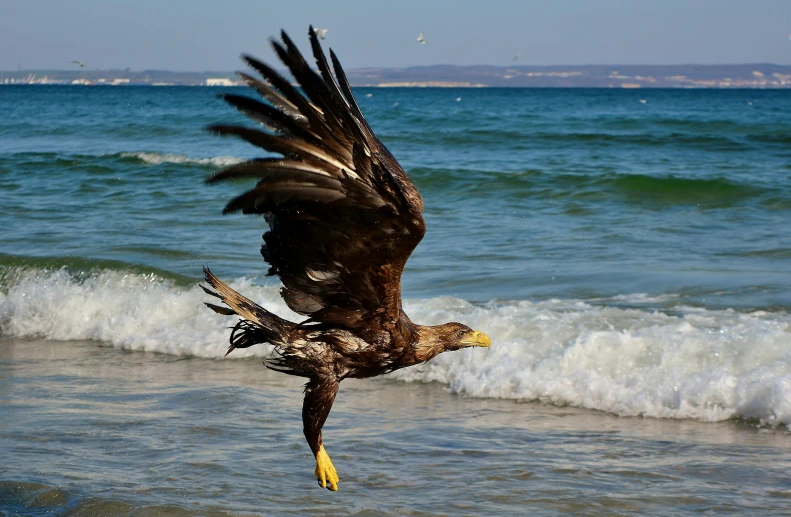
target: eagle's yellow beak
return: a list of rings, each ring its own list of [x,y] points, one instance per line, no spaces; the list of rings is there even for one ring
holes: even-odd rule
[[[491,341],[489,337],[485,333],[477,331],[473,331],[464,336],[466,337],[460,341],[464,346],[475,347],[482,347],[491,348]]]

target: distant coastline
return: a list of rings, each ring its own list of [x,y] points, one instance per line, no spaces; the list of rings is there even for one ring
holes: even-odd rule
[[[376,87],[552,87],[636,88],[763,88],[782,89],[791,88],[791,65],[759,64],[738,64],[734,65],[637,65],[519,66],[503,67],[482,65],[470,66],[441,65],[398,68],[360,68],[347,70],[348,79],[353,86]],[[233,72],[180,72],[156,70],[136,71],[128,70],[36,70],[0,71],[0,85],[19,84],[30,85],[43,84],[125,86],[134,85],[167,86],[234,86],[242,84]]]

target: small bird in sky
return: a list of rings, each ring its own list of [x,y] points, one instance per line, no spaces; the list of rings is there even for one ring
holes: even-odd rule
[[[516,54],[513,58],[514,61],[518,60],[521,56],[521,54]]]
[[[84,62],[76,60],[74,60],[70,63],[76,64],[81,68],[85,68],[85,66],[86,66]]]
[[[313,28],[314,32],[318,37],[322,39],[326,39],[326,36],[328,32],[328,29],[318,28]]]
[[[424,36],[424,32],[421,31],[418,36],[417,39],[417,40],[419,43],[424,44],[426,43]]]

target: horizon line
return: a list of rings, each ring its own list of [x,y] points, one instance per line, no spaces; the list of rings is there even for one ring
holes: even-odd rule
[[[442,63],[427,65],[383,66],[370,66],[348,67],[344,70],[355,70],[378,69],[382,70],[393,69],[420,68],[443,67],[467,68],[480,67],[509,68],[529,67],[533,68],[574,67],[658,67],[700,66],[711,67],[768,66],[791,67],[791,63],[786,64],[767,62],[719,63],[696,63],[655,64],[635,63],[624,63],[610,64],[606,63],[592,64],[563,64],[539,65],[526,63],[505,65],[482,64],[459,65]],[[14,73],[50,71],[55,72],[159,72],[184,73],[210,73],[237,74],[242,70],[185,70],[158,68],[132,69],[128,67],[122,68],[97,68],[93,69],[74,67],[76,68],[28,68],[15,70],[3,69],[0,73]]]

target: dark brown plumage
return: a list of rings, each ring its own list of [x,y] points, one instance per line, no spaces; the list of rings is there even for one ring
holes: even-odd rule
[[[207,293],[220,299],[227,307],[206,303],[217,313],[242,317],[231,332],[229,352],[264,342],[274,345],[275,355],[265,363],[271,369],[308,378],[303,409],[304,434],[317,460],[316,475],[321,485],[337,491],[338,476],[322,445],[321,429],[331,409],[341,379],[375,376],[429,360],[442,352],[472,346],[490,346],[489,337],[457,322],[425,327],[411,322],[402,309],[400,280],[406,261],[425,233],[422,197],[395,159],[375,136],[362,115],[336,56],[330,51],[334,76],[311,26],[309,36],[319,73],[312,70],[285,32],[271,45],[302,88],[302,93],[270,67],[247,55],[243,58],[263,79],[240,73],[242,79],[269,103],[237,95],[224,95],[223,99],[261,125],[265,130],[229,125],[214,125],[208,129],[220,135],[233,135],[282,157],[261,158],[232,166],[209,177],[207,183],[239,178],[256,178],[256,186],[228,202],[224,212],[263,214],[271,229],[263,235],[262,256],[271,265],[268,274],[280,276],[284,301],[295,312],[308,317],[297,324],[274,315],[228,287],[205,268],[205,279],[215,290],[204,288]]]

